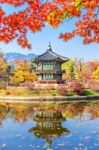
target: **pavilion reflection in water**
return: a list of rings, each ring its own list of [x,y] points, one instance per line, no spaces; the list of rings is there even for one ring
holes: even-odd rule
[[[62,135],[68,134],[70,133],[66,128],[62,127],[62,122],[65,121],[65,118],[63,117],[61,112],[57,111],[58,112],[38,112],[35,116],[34,120],[36,121],[36,126],[29,130],[29,132],[34,134],[36,137],[44,139],[47,143],[47,149],[51,149],[51,145],[53,140],[58,137]]]

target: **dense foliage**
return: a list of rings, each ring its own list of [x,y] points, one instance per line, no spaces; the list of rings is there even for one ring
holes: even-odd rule
[[[29,94],[32,95],[50,95],[54,96],[59,95],[67,96],[80,95],[93,95],[96,91],[96,94],[99,93],[99,61],[96,61],[84,62],[84,60],[80,60],[76,59],[74,60],[70,60],[67,62],[63,64],[62,69],[65,69],[67,74],[63,75],[63,79],[64,79],[66,84],[62,85],[56,85],[51,81],[50,80],[50,84],[44,85],[45,82],[43,82],[43,84],[44,86],[36,84],[35,83],[36,79],[37,81],[37,77],[36,75],[31,61],[29,61],[17,60],[14,65],[15,66],[9,66],[8,62],[7,62],[2,53],[0,53],[0,94],[3,95],[15,95],[15,91],[16,91],[16,95],[21,95],[22,92],[24,96]],[[14,89],[17,85],[18,86],[18,90],[16,87],[16,90]],[[7,86],[7,90],[6,88]],[[4,88],[4,92],[3,90]]]
[[[36,80],[36,76],[31,70],[31,62],[23,61],[18,61],[16,62],[16,66],[12,71],[12,76],[10,77],[10,81],[12,84],[19,85],[21,83],[28,81],[32,82]]]
[[[94,61],[84,62],[84,60],[80,59],[74,59],[76,60],[71,60],[66,63],[63,64],[62,68],[65,69],[66,69],[66,73],[67,74],[63,75],[63,79],[69,82],[70,82],[75,79],[78,80],[84,84],[85,86],[90,88],[93,84],[93,88],[99,89],[99,61]],[[72,67],[74,69],[71,69],[71,65]]]
[[[70,85],[70,87],[69,87],[71,91],[76,93],[78,95],[82,95],[84,91],[85,88],[83,84],[80,82],[76,80],[73,80]]]
[[[83,38],[84,45],[85,44],[86,44],[94,42],[99,43],[99,22],[98,18],[99,12],[99,1],[97,0],[0,0],[0,41],[2,41],[6,43],[8,43],[14,39],[16,39],[19,45],[20,45],[24,48],[26,47],[31,48],[31,46],[28,42],[27,35],[28,30],[32,30],[30,31],[35,32],[42,30],[42,28],[44,28],[46,24],[48,24],[53,27],[56,28],[58,27],[67,20],[67,21],[73,18],[78,18],[74,28],[71,32],[67,33],[61,33],[59,37],[65,41],[66,41],[72,38],[77,35],[78,35]],[[23,6],[23,8],[26,3],[27,7],[23,10],[19,11],[18,10],[16,14],[11,12],[8,16],[5,11],[4,13],[3,6],[3,4],[8,4],[13,6],[14,7],[18,8],[19,6]]]
[[[10,75],[10,67],[5,58],[4,57],[3,53],[1,51],[0,54],[0,89],[6,88],[8,80],[8,76]]]
[[[3,53],[1,51],[0,53],[0,76],[1,78],[6,75],[6,74],[8,70],[9,65],[8,64],[5,58],[4,57]]]

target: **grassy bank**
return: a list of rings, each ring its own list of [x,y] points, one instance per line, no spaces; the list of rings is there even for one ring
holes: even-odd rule
[[[56,89],[53,89],[55,88],[49,90],[47,89],[48,90],[44,89],[46,90],[42,89],[32,90],[27,89],[24,87],[9,87],[5,89],[1,89],[0,92],[0,96],[10,96],[15,97],[13,96],[18,97],[27,97],[42,96],[62,96],[62,95],[59,94]],[[99,91],[97,91],[90,89],[85,89],[82,95],[83,96],[84,96],[99,95]],[[75,96],[76,96],[78,95],[72,92],[68,92],[70,93],[65,93],[67,94],[63,96]]]
[[[50,89],[50,93],[47,89],[46,91],[43,89],[31,90],[27,89],[24,87],[9,87],[6,89],[1,89],[0,92],[0,96],[17,96],[21,97],[19,96],[26,97],[41,96],[58,96],[59,95],[55,89],[51,90]]]

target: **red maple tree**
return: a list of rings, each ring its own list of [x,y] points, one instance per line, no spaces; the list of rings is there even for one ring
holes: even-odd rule
[[[32,30],[30,31],[35,32],[42,30],[42,29],[46,24],[46,23],[50,25],[55,28],[59,27],[64,21],[76,17],[78,18],[78,20],[75,24],[75,27],[71,32],[67,33],[61,33],[59,37],[65,41],[67,41],[77,35],[78,35],[83,38],[83,42],[84,44],[88,44],[94,42],[99,43],[99,0],[0,0],[0,6],[1,4],[0,11],[0,41],[7,43],[14,39],[17,39],[18,44],[22,46],[23,48],[28,47],[26,48],[31,48],[31,46],[28,42],[27,35],[28,30]],[[6,15],[6,12],[3,11],[2,5],[5,4],[9,4],[14,6],[17,7],[24,5],[25,3],[27,4],[27,8],[25,10],[17,12],[12,14]]]

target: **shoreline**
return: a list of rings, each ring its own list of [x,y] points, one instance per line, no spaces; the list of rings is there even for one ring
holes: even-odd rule
[[[77,102],[84,101],[90,101],[99,100],[99,95],[96,95],[92,96],[68,96],[70,97],[62,96],[44,96],[46,97],[41,96],[29,97],[18,97],[4,96],[0,96],[0,102],[68,102],[73,101],[71,102],[75,101],[79,101]]]

